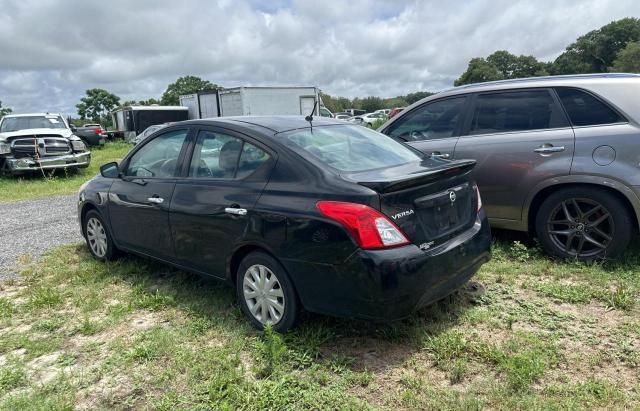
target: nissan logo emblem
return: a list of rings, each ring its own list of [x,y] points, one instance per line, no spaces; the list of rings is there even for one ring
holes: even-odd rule
[[[457,197],[455,192],[453,191],[452,190],[449,194],[449,198],[451,202],[452,203],[456,201],[456,197]]]

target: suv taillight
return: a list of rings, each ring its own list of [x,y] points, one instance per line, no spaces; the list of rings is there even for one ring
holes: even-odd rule
[[[474,185],[475,189],[477,198],[477,213],[479,213],[482,207],[482,202],[480,193],[479,189],[477,185]]]
[[[341,224],[351,235],[359,246],[364,249],[377,249],[397,247],[410,243],[399,228],[385,216],[376,210],[368,206],[360,204],[354,203],[331,201],[319,201],[316,205],[320,212],[325,216]]]
[[[96,134],[102,134],[103,132],[104,131],[100,128],[96,128],[95,131]]]

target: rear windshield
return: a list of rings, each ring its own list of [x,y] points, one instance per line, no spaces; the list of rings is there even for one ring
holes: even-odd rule
[[[48,115],[46,116],[31,116],[9,117],[5,117],[0,126],[0,132],[10,132],[28,129],[53,128],[57,129],[60,128],[67,128],[62,118],[56,115]]]
[[[323,163],[340,171],[349,172],[358,172],[373,169],[391,167],[422,160],[419,153],[384,135],[361,126],[332,126],[316,127],[293,131],[285,133],[286,141],[290,146],[298,151],[302,150],[304,155],[308,153]]]

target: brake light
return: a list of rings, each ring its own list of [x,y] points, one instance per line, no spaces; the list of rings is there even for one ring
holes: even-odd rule
[[[410,243],[398,227],[384,215],[369,206],[354,203],[331,201],[319,201],[316,205],[320,212],[325,216],[341,224],[352,236],[358,245],[364,249],[374,249],[389,248],[404,245]]]
[[[475,189],[477,198],[477,213],[479,213],[482,207],[482,202],[480,193],[479,189],[477,185],[475,185]]]
[[[103,130],[100,128],[96,128],[95,131],[96,134],[102,134]]]

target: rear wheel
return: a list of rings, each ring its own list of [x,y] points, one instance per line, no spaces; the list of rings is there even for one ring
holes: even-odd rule
[[[624,251],[630,240],[632,232],[633,222],[629,212],[623,203],[613,195],[601,189],[585,187],[562,190],[552,194],[541,205],[536,218],[536,231],[542,245],[549,254],[563,258],[575,258],[588,261],[608,257],[615,257]]]
[[[102,260],[114,260],[117,256],[117,250],[114,245],[110,234],[106,227],[102,218],[98,212],[92,210],[87,213],[84,219],[83,227],[85,235],[86,242],[91,253],[96,258]]]
[[[252,324],[259,329],[263,329],[265,325],[270,324],[276,332],[286,332],[295,325],[299,317],[299,307],[297,295],[282,265],[272,257],[262,252],[252,252],[244,258],[238,268],[236,285],[238,298],[243,312]]]

